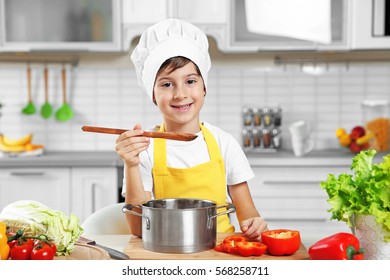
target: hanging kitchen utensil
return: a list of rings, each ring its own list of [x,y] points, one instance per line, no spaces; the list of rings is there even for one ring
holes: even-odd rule
[[[53,113],[53,109],[51,105],[48,101],[48,70],[46,65],[45,64],[44,73],[44,85],[45,101],[41,108],[40,114],[44,119],[48,119],[52,114]]]
[[[28,115],[34,114],[36,112],[36,108],[32,100],[31,89],[31,70],[30,65],[28,65],[27,70],[27,84],[28,100],[28,104],[22,109],[22,113]]]
[[[66,89],[66,70],[64,65],[62,68],[62,86],[63,100],[63,104],[56,112],[55,116],[57,120],[63,122],[72,119],[74,114],[72,109],[67,102]]]

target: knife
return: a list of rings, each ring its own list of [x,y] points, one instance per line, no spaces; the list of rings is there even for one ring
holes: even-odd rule
[[[98,247],[104,250],[109,254],[112,259],[119,260],[128,260],[130,259],[128,255],[124,254],[124,253],[119,251],[105,246],[100,244],[98,244],[94,241],[84,237],[80,237],[79,240],[81,242],[90,245]]]

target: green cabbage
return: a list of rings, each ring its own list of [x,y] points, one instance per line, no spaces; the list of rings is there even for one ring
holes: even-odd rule
[[[62,211],[54,210],[39,202],[28,200],[21,200],[10,204],[5,207],[0,214],[0,221],[4,222],[15,232],[19,229],[23,230],[26,234],[36,236],[40,234],[44,234],[48,236],[48,238],[53,240],[56,245],[58,255],[67,255],[71,253],[76,242],[83,232],[83,230],[80,226],[78,217],[72,213],[68,218]]]
[[[343,173],[338,176],[329,173],[326,181],[321,183],[321,188],[326,190],[329,197],[328,202],[331,206],[329,210],[332,214],[331,219],[335,219],[346,222],[349,227],[353,227],[353,214],[367,215],[371,215],[375,217],[377,223],[382,226],[387,235],[383,238],[386,242],[390,242],[390,154],[383,157],[383,161],[377,164],[373,164],[373,159],[376,153],[375,149],[361,152],[353,158],[351,168],[354,174],[349,174]]]

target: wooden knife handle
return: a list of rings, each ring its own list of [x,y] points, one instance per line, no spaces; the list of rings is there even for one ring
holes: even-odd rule
[[[154,138],[160,138],[173,140],[184,141],[191,141],[198,137],[194,134],[185,133],[163,132],[152,132],[144,131],[142,135],[147,137]],[[102,133],[109,134],[115,134],[119,135],[129,130],[124,129],[112,128],[103,127],[89,126],[83,126],[82,129],[83,131],[88,132]]]

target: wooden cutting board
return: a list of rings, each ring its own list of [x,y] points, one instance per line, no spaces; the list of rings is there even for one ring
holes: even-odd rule
[[[297,252],[292,255],[286,256],[273,256],[266,253],[261,256],[245,257],[214,251],[216,250],[212,249],[206,251],[194,253],[177,254],[173,254],[161,253],[145,250],[143,246],[142,239],[132,235],[124,251],[128,255],[130,256],[130,259],[143,260],[182,260],[187,259],[210,260],[224,260],[245,259],[268,260],[295,260],[310,259],[306,249],[303,244]],[[217,233],[217,244],[223,241],[224,238],[229,235],[232,235],[232,233]]]

